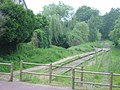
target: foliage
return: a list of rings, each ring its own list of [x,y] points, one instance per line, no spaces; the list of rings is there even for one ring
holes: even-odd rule
[[[89,29],[88,25],[84,22],[80,22],[76,23],[76,24],[73,30],[68,32],[67,35],[67,41],[69,46],[73,46],[78,45],[82,43],[84,43],[88,41]]]
[[[18,5],[13,3],[14,2],[7,1],[9,2],[2,3],[0,7],[1,14],[5,17],[6,21],[4,25],[4,26],[1,27],[4,28],[5,32],[4,33],[0,38],[0,43],[1,41],[0,46],[1,51],[0,53],[7,53],[12,51],[16,49],[18,44],[20,43],[29,42],[31,40],[32,34],[34,30],[34,22],[35,18],[33,12],[30,10],[25,10],[22,5]]]
[[[69,23],[69,20],[71,20],[73,12],[73,8],[69,6],[64,4],[65,3],[59,2],[57,6],[57,4],[49,4],[49,5],[44,7],[42,14],[46,16],[48,19],[50,23],[49,26],[49,38],[51,42],[51,44],[64,47],[66,48],[70,46],[67,44],[67,42],[66,33],[69,28],[68,27],[70,26],[66,27]]]
[[[11,55],[6,55],[5,57],[5,55],[0,57],[0,62],[6,62],[4,63],[8,62],[11,63],[9,62],[14,62],[14,69],[17,70],[19,69],[19,64],[20,60],[24,60],[24,61],[36,63],[45,64],[52,62],[54,62],[66,57],[70,56],[84,52],[90,51],[94,49],[93,45],[94,46],[99,47],[100,44],[98,42],[98,44],[94,42],[84,44],[77,46],[72,47],[68,49],[67,49],[60,47],[55,46],[51,46],[51,48],[44,48],[46,49],[40,48],[35,48],[31,42],[29,43],[22,43],[20,44],[17,52],[13,53],[9,54]],[[1,65],[0,67],[0,71],[9,71],[9,68],[3,67],[1,69]],[[25,68],[29,68],[27,65]]]
[[[34,33],[34,37],[33,35],[35,44],[39,44],[37,46],[40,48],[45,48],[50,47],[50,42],[49,31],[48,26],[49,28],[49,23],[46,17],[40,14],[37,14],[35,18],[35,29],[36,29]],[[37,40],[36,41],[36,39],[37,39]]]
[[[100,40],[101,39],[101,35],[99,31],[102,26],[102,22],[103,23],[101,18],[98,16],[91,16],[89,20],[88,19],[89,31],[90,29],[89,34],[89,41],[93,41]]]
[[[113,30],[112,32],[111,30],[109,37],[110,35],[110,38],[114,43],[117,47],[118,46],[120,45],[120,16],[118,20],[117,19]]]
[[[46,33],[41,29],[36,29],[35,32],[37,33],[38,45],[39,48],[45,48],[50,47],[50,43],[48,38],[47,37]]]
[[[103,48],[103,44],[104,43],[100,42],[96,41],[98,42],[88,42],[80,45],[74,46],[73,46],[67,49],[73,50],[85,52],[91,51],[95,49],[96,48]]]
[[[81,6],[83,7],[79,7],[79,8],[76,12],[75,14],[78,21],[88,21],[86,20],[90,19],[91,16],[98,16],[99,15],[99,11],[90,7],[86,6]]]
[[[59,2],[58,5],[57,5],[53,3],[54,4],[49,4],[48,6],[44,6],[43,9],[43,13],[42,11],[43,15],[44,15],[49,17],[53,15],[58,15],[60,19],[65,19],[63,20],[70,19],[72,16],[73,12],[73,8],[69,6],[64,4],[65,3]]]
[[[54,45],[58,45],[59,47],[60,42],[59,44],[61,36],[63,35],[62,28],[62,23],[58,15],[53,15],[52,17],[51,15],[50,23],[49,32],[50,30],[50,35],[51,43]]]
[[[0,14],[0,39],[1,37],[5,32],[5,29],[3,27],[5,23],[5,18],[6,17],[2,16],[2,14]]]
[[[41,14],[37,14],[35,17],[35,29],[44,29],[49,26],[49,22],[47,18],[45,18],[47,17]]]
[[[112,31],[114,29],[115,21],[119,18],[120,14],[120,8],[115,8],[117,9],[112,8],[110,12],[105,14],[103,17],[103,21],[104,23],[103,27],[100,31],[102,34],[102,38],[106,39],[107,37],[108,39],[108,36],[111,30]]]
[[[4,55],[0,57],[0,62],[14,62],[15,67],[13,68],[16,70],[20,69],[19,68],[19,64],[20,60],[24,60],[24,61],[37,63],[46,64],[52,62],[54,62],[58,60],[66,57],[69,56],[79,53],[78,51],[68,50],[64,48],[61,47],[51,46],[51,48],[44,48],[46,49],[40,48],[35,48],[32,43],[23,43],[22,45],[22,42],[19,46],[18,50],[16,52],[12,53],[9,55]],[[9,69],[10,68],[2,67],[2,69],[0,65],[0,72],[1,70],[4,71],[8,71]],[[29,68],[27,65],[26,68]]]
[[[109,71],[112,71],[116,73],[120,73],[120,68],[119,70],[120,66],[120,61],[119,63],[120,59],[119,57],[120,53],[120,49],[116,48],[112,48],[112,50],[110,52],[110,59],[111,61],[109,65]]]

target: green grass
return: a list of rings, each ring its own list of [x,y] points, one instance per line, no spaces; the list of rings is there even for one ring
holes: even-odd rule
[[[23,44],[22,47],[19,48],[17,52],[13,53],[10,55],[5,56],[1,56],[0,61],[1,62],[5,62],[7,63],[14,62],[14,69],[17,70],[19,69],[19,64],[20,60],[23,60],[29,62],[39,63],[43,64],[57,61],[58,60],[66,57],[72,55],[76,55],[74,54],[80,53],[78,51],[68,50],[64,48],[60,47],[53,46],[50,48],[45,49],[39,48],[35,48],[28,44],[29,45]],[[3,68],[0,68],[0,71],[9,71],[7,67],[3,66],[0,66]]]
[[[91,71],[104,72],[109,72],[114,71],[114,73],[120,73],[120,66],[119,62],[120,60],[119,56],[120,54],[120,50],[115,48],[112,48],[110,52],[107,53],[105,52],[98,56],[96,56],[89,61],[90,62],[86,62],[83,64],[81,65],[84,66],[85,70]],[[109,76],[103,75],[98,75],[84,74],[84,81],[94,82],[99,83],[104,83],[108,84],[109,82]],[[71,79],[64,78],[58,77],[56,78],[52,81],[52,85],[58,85],[62,86],[66,85],[67,86],[71,86]],[[88,86],[95,90],[108,90],[108,88],[107,87],[103,87],[92,85],[85,85],[87,88]],[[113,84],[120,85],[120,77],[114,77]],[[47,82],[49,81],[47,80],[44,81],[40,80],[41,81],[43,82],[34,82],[38,80],[32,79],[33,82],[38,83],[42,83],[49,84],[44,82]],[[71,72],[67,72],[69,73],[63,74],[64,75],[71,76]],[[120,90],[120,88],[113,88],[113,90]],[[81,73],[76,73],[76,77],[77,75],[79,78],[80,74]],[[80,85],[78,84],[75,86],[77,87]],[[26,79],[25,81],[30,81]],[[89,90],[88,87],[87,90]],[[115,65],[117,66],[114,66]]]
[[[104,44],[105,43],[101,41],[98,41],[94,42],[90,42],[86,43],[76,46],[71,47],[68,49],[73,50],[75,50],[84,52],[88,52],[94,50],[96,48],[102,48]]]
[[[119,57],[120,53],[120,49],[116,48],[113,48],[109,51],[111,52],[106,53],[106,52],[101,55],[97,57],[92,58],[90,61],[91,62],[86,62],[82,65],[84,66],[86,70],[99,71],[104,71],[109,72],[120,73],[120,55]]]
[[[111,72],[115,73],[120,74],[120,56],[119,58],[120,53],[120,49],[116,48],[112,48],[110,52],[106,53],[104,53],[101,55],[90,60],[90,62],[85,62],[82,66],[86,67],[85,68],[85,70],[89,71],[104,72]],[[99,75],[91,77],[89,75],[89,74],[85,76],[90,82],[90,78],[91,79],[95,80],[94,79],[98,81],[99,82],[103,82],[108,83],[109,81],[109,76],[103,75],[102,76],[102,77]],[[113,83],[117,85],[120,85],[120,76],[117,76],[113,78]]]
[[[93,48],[96,47],[102,46],[98,43],[100,42],[90,42],[92,43],[87,43],[76,46],[74,46],[70,48],[66,49],[61,47],[53,46],[50,48],[42,49],[44,48],[34,48],[32,44],[31,43],[23,44],[20,45],[17,51],[9,55],[3,56],[0,57],[0,62],[11,63],[9,62],[14,62],[14,70],[18,70],[19,68],[19,64],[20,60],[27,61],[27,62],[31,62],[43,64],[54,62],[66,57],[71,56],[85,52],[91,51],[95,49]],[[4,66],[0,66],[0,71],[5,71],[9,72],[10,71],[9,68],[8,68]],[[29,68],[29,66],[25,66],[25,68]]]
[[[110,62],[108,71],[112,71],[116,73],[120,73],[120,49],[116,48],[112,48],[111,52],[110,50],[110,56],[109,54],[110,57],[111,62],[110,60]]]

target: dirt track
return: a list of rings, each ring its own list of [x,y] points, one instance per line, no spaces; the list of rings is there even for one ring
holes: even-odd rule
[[[0,81],[0,90],[73,90],[69,88],[58,87],[52,86],[38,85],[31,84],[19,82],[10,82]]]

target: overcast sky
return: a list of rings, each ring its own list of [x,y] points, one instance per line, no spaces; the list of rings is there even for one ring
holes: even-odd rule
[[[57,5],[58,1],[61,1],[67,5],[71,6],[76,10],[81,6],[86,5],[94,8],[99,10],[103,16],[104,13],[105,15],[105,13],[110,11],[112,7],[115,8],[120,7],[120,0],[25,0],[28,8],[32,10],[33,10],[33,11],[35,14],[38,13],[38,12],[43,10],[43,6],[46,5],[48,5],[52,3],[56,3]]]

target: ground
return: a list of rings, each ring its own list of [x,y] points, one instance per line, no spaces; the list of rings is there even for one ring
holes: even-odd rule
[[[73,90],[69,88],[57,87],[53,86],[39,85],[35,84],[31,84],[20,82],[10,82],[0,81],[0,90]]]

